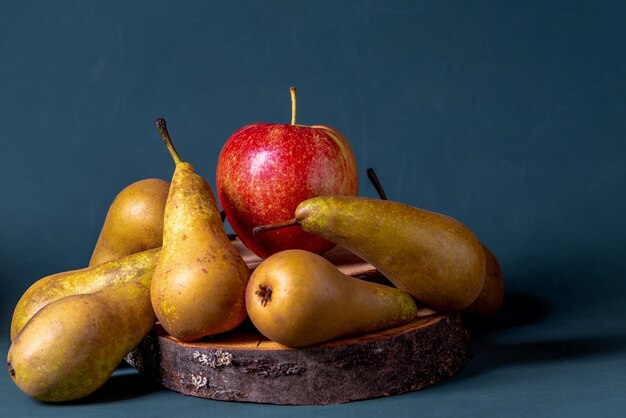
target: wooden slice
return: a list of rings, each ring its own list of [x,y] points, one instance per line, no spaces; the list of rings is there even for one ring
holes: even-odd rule
[[[298,349],[288,348],[253,334],[231,333],[217,338],[191,343],[185,343],[175,340],[158,327],[134,350],[127,357],[127,361],[141,372],[169,389],[188,395],[220,400],[296,405],[341,403],[355,400],[386,396],[422,389],[455,374],[471,357],[468,337],[457,316],[432,314],[420,318],[404,326],[369,335]]]
[[[325,404],[338,403],[403,393],[424,388],[455,374],[471,357],[469,339],[458,314],[441,314],[422,308],[417,319],[403,326],[363,336],[333,341],[304,348],[290,348],[268,340],[258,333],[249,322],[231,332],[190,343],[181,342],[170,336],[158,325],[125,359],[135,368],[167,388],[188,395],[220,400],[296,405]],[[340,247],[326,254],[344,273],[379,281],[385,280],[373,267]],[[250,267],[255,268],[260,261],[239,243],[235,242]]]

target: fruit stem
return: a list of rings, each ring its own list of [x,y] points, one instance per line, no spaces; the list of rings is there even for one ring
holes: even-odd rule
[[[254,235],[264,232],[287,227],[300,225],[300,221],[295,218],[283,221],[272,224],[263,225],[254,227],[252,231]]]
[[[290,87],[290,92],[292,109],[291,120],[291,125],[295,125],[296,123],[296,88],[294,87]]]
[[[383,187],[378,178],[373,168],[368,168],[367,171],[367,175],[370,181],[373,185],[379,195],[380,199],[385,200],[387,200],[387,197]]]
[[[157,130],[166,146],[176,165],[180,164],[182,161],[174,146],[168,131],[167,126],[165,119],[159,117],[156,121]]]

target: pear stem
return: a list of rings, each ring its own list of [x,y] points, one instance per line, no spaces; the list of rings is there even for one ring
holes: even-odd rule
[[[254,235],[265,232],[269,231],[283,228],[287,227],[300,225],[300,221],[295,218],[283,221],[272,224],[257,226],[253,228],[253,233]]]
[[[387,197],[383,187],[378,178],[374,169],[372,168],[368,168],[367,171],[367,175],[370,181],[373,185],[379,195],[380,199],[385,200],[387,200]]]
[[[290,87],[291,105],[292,105],[291,114],[291,125],[295,125],[296,123],[296,88],[294,87]]]
[[[157,130],[166,146],[176,165],[177,165],[183,162],[181,159],[174,146],[168,131],[167,126],[165,119],[159,117],[156,121]]]

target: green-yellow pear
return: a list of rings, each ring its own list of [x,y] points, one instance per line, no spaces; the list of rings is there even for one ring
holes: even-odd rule
[[[463,311],[472,316],[485,319],[491,317],[498,311],[501,306],[503,301],[505,288],[503,272],[497,259],[493,253],[487,247],[483,245],[486,259],[486,270],[484,284],[482,289],[477,299],[468,307]]]
[[[169,182],[158,179],[144,179],[131,184],[122,190],[116,197],[110,207],[89,263],[90,266],[121,258],[125,256],[149,249],[160,247],[162,243],[164,210],[169,188]]]
[[[248,267],[226,235],[213,193],[208,183],[195,172],[192,165],[181,160],[173,146],[163,119],[157,119],[157,127],[176,164],[165,209],[163,246],[153,277],[151,290],[153,307],[160,323],[170,335],[178,339],[188,341],[233,329],[246,318],[245,303],[245,289],[250,273]]]
[[[32,318],[13,342],[9,350],[7,360],[8,371],[14,382],[21,390],[30,396],[45,402],[57,402],[77,399],[88,395],[100,387],[113,372],[125,355],[141,341],[153,326],[155,318],[150,301],[149,290],[150,272],[135,281],[116,285],[94,293],[68,296],[46,305]]]
[[[354,278],[344,274],[322,256],[303,250],[285,250],[267,258],[253,272],[246,290],[246,306],[249,317],[257,329],[269,339],[288,346],[299,347],[310,345],[341,337],[360,335],[401,325],[414,319],[417,314],[417,305],[408,293],[395,288]]]
[[[466,308],[477,298],[482,288],[485,274],[485,256],[480,243],[474,234],[459,221],[447,216],[392,201],[353,196],[323,196],[304,201],[296,208],[295,219],[278,224],[256,227],[255,233],[279,227],[299,225],[307,232],[327,239],[351,251],[374,266],[398,288],[406,291],[423,304],[433,309],[445,311],[457,311]]]
[[[35,313],[48,304],[61,298],[76,294],[82,294],[95,292],[111,286],[136,280],[139,276],[151,275],[154,270],[161,250],[157,248],[130,255],[120,259],[111,261],[86,268],[54,274],[43,278],[31,285],[22,296],[15,307],[12,319],[10,333],[12,342],[18,334]]]

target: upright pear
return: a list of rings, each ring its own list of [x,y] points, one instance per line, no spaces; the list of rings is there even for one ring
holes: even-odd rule
[[[485,270],[485,256],[480,243],[474,234],[460,222],[450,217],[396,202],[355,196],[347,197],[326,196],[306,200],[296,208],[295,219],[279,224],[255,228],[257,232],[284,226],[299,225],[307,232],[327,239],[346,248],[370,263],[389,279],[398,288],[406,291],[423,304],[434,309],[445,311],[458,311],[470,305],[478,296],[483,285]]]
[[[77,399],[88,395],[100,387],[113,372],[125,355],[141,341],[153,326],[155,319],[150,302],[149,285],[151,273],[147,273],[138,280],[113,286],[95,293],[68,296],[53,302],[43,308],[32,318],[13,342],[8,352],[7,365],[9,373],[15,384],[28,395],[42,401],[57,402]]]
[[[250,273],[248,267],[226,235],[212,190],[206,181],[195,172],[192,165],[181,160],[173,146],[163,119],[157,119],[157,127],[176,164],[165,209],[163,246],[154,274],[151,287],[153,308],[161,324],[169,334],[178,339],[187,341],[198,339],[204,336],[224,332],[236,327],[246,318],[245,303],[245,289]]]
[[[270,256],[255,269],[248,284],[246,294],[246,305],[248,314],[255,327],[267,338],[288,346],[297,347],[310,345],[341,337],[359,335],[404,324],[416,318],[417,306],[409,294],[393,287],[357,279],[344,274],[322,256],[302,250],[286,250]]]
[[[149,249],[160,247],[162,243],[164,210],[169,188],[169,182],[158,179],[144,179],[131,184],[122,190],[112,202],[90,260],[89,267]]]
[[[118,260],[111,261],[86,268],[54,274],[40,279],[29,287],[19,300],[14,310],[11,325],[10,334],[12,342],[18,334],[35,313],[48,304],[54,301],[70,295],[90,293],[98,291],[111,286],[135,280],[142,276],[150,277],[154,270],[161,250],[157,248],[130,255]]]

